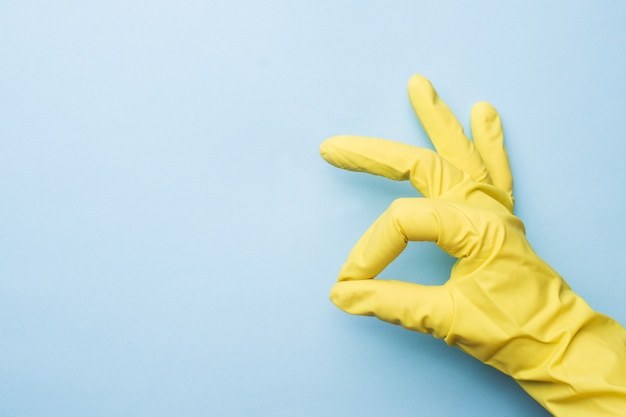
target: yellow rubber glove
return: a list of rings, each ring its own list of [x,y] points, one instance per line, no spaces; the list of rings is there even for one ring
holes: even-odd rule
[[[348,313],[374,316],[409,329],[431,334],[511,376],[533,397],[556,417],[626,416],[626,330],[616,321],[591,309],[552,268],[537,256],[526,239],[523,222],[513,214],[512,180],[499,117],[495,109],[487,103],[478,103],[472,110],[471,118],[473,142],[466,137],[460,124],[426,78],[416,75],[409,81],[409,97],[419,119],[438,152],[380,139],[349,136],[331,137],[320,146],[323,159],[337,167],[379,175],[395,180],[409,180],[425,198],[399,198],[381,215],[356,244],[339,274],[339,281],[331,290],[331,301]],[[407,241],[431,241],[458,259],[447,282],[441,286],[428,286],[396,281],[372,280],[407,247]]]

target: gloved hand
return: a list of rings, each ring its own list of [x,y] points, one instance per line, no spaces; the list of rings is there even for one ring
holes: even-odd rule
[[[513,214],[512,179],[499,116],[492,106],[483,102],[473,108],[471,118],[473,142],[466,137],[462,127],[426,78],[415,74],[409,82],[409,97],[416,114],[438,152],[380,139],[338,135],[321,144],[321,154],[326,161],[343,169],[366,172],[396,180],[409,180],[425,198],[399,198],[373,223],[351,251],[331,292],[331,300],[341,309],[351,314],[368,315],[417,331],[431,334],[511,376],[533,397],[555,416],[568,417],[626,416],[626,330],[616,321],[591,309],[550,266],[537,256],[526,239],[523,222]],[[457,259],[448,281],[443,286],[426,286],[404,282],[373,279],[404,250],[408,241],[431,241]]]

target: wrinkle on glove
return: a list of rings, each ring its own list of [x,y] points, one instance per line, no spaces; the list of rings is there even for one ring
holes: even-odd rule
[[[379,175],[395,180],[409,180],[425,198],[399,198],[378,218],[355,245],[340,271],[338,282],[331,290],[331,300],[341,309],[351,314],[368,315],[440,338],[514,378],[527,392],[556,417],[626,416],[626,329],[614,320],[591,309],[550,266],[537,256],[527,240],[523,222],[513,214],[513,181],[504,144],[500,117],[489,103],[478,103],[471,112],[473,142],[467,138],[460,124],[426,78],[416,75],[409,81],[409,98],[422,125],[435,145],[436,152],[382,139],[351,136],[332,137],[321,145],[321,154],[326,161],[340,168]],[[441,286],[426,286],[404,282],[373,279],[404,250],[409,241],[431,241],[457,259],[447,282]]]

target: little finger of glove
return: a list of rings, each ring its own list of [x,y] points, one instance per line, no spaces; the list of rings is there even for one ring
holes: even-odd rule
[[[513,179],[510,167],[509,159],[504,144],[504,136],[501,121],[498,112],[489,103],[483,102],[475,104],[472,110],[471,117],[472,134],[475,146],[482,158],[489,173],[494,185],[506,192],[508,196],[512,198],[513,190]]]

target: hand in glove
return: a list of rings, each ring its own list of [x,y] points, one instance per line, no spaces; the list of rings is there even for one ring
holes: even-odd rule
[[[326,161],[343,169],[366,172],[396,180],[409,180],[425,198],[399,198],[373,223],[352,250],[331,292],[331,300],[341,309],[351,314],[368,315],[440,338],[514,378],[525,390],[556,417],[626,416],[626,330],[616,321],[591,309],[552,268],[537,256],[526,239],[523,222],[513,214],[512,180],[499,117],[495,109],[487,103],[478,103],[472,110],[471,119],[473,142],[466,137],[461,126],[426,78],[416,75],[409,81],[409,98],[422,125],[438,152],[380,139],[338,135],[321,144],[321,154]],[[448,281],[443,286],[426,286],[404,282],[373,279],[404,250],[408,241],[431,241],[457,259]]]

